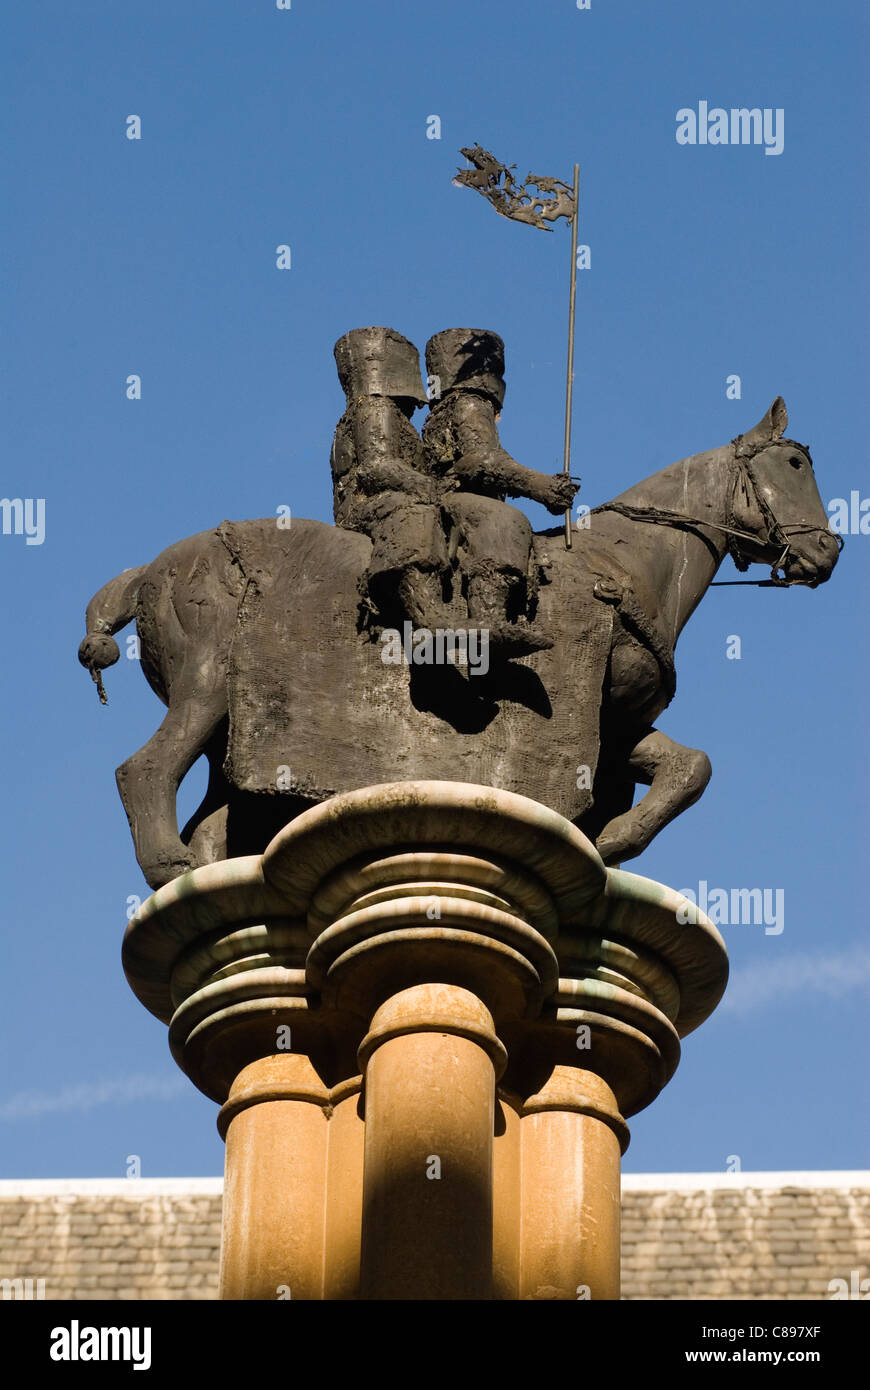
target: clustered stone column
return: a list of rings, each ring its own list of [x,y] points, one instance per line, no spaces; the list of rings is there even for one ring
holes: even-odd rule
[[[626,1118],[652,1102],[678,1065],[679,1038],[708,1017],[724,990],[728,963],[720,935],[704,916],[683,924],[678,894],[645,878],[605,868],[593,845],[568,821],[532,800],[495,789],[453,782],[408,782],[375,786],[333,798],[289,823],[262,854],[194,870],[152,895],[129,924],[124,945],[124,971],[141,1002],[167,1024],[173,1057],[198,1088],[221,1104],[218,1124],[226,1144],[221,1290],[224,1299],[618,1299],[620,1160],[629,1140]]]

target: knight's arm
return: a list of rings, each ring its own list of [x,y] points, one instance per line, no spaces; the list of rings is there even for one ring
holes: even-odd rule
[[[416,448],[412,429],[395,404],[387,398],[370,398],[354,417],[353,430],[357,464],[356,480],[361,491],[372,496],[385,491],[402,491],[420,497],[433,491],[432,481],[414,465]]]
[[[541,504],[556,514],[571,505],[577,487],[562,475],[549,475],[520,465],[499,443],[494,406],[483,397],[470,395],[458,400],[454,423],[455,439],[461,453],[452,470],[468,488],[486,490],[499,489],[514,497],[523,497]]]

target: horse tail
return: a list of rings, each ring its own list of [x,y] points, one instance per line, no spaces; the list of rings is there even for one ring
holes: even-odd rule
[[[78,650],[78,660],[89,671],[97,687],[101,704],[108,703],[101,675],[101,671],[117,662],[120,655],[119,647],[111,635],[127,625],[135,617],[140,584],[148,565],[143,565],[137,568],[125,570],[102,587],[89,603],[86,612],[86,635]]]

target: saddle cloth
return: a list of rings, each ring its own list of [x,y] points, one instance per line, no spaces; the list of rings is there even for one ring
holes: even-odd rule
[[[273,520],[222,524],[221,536],[247,582],[239,606],[229,663],[229,739],[225,771],[234,787],[256,793],[293,792],[315,801],[368,785],[410,779],[454,780],[498,787],[534,798],[573,821],[588,809],[599,750],[599,716],[614,619],[612,604],[596,601],[585,565],[564,554],[539,592],[539,622],[556,637],[556,647],[473,675],[464,666],[391,664],[381,659],[386,647],[360,628],[358,580],[372,551],[369,538],[318,522],[294,519],[290,528],[282,531]],[[535,537],[538,559],[561,543],[557,538]]]

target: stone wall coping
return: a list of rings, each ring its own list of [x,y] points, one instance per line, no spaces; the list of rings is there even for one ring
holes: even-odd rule
[[[802,1188],[813,1190],[836,1189],[870,1189],[870,1170],[822,1170],[818,1171],[760,1171],[680,1173],[622,1173],[622,1191],[691,1191]]]
[[[870,1170],[822,1170],[806,1171],[663,1173],[623,1173],[622,1188],[624,1192],[641,1191],[655,1192],[801,1188],[812,1190],[839,1189],[870,1189]],[[220,1197],[223,1190],[223,1177],[137,1178],[0,1179],[0,1198],[69,1196],[92,1197],[121,1197],[133,1200],[167,1196],[190,1197]]]
[[[19,1197],[33,1198],[59,1196],[102,1197],[120,1197],[135,1200],[162,1196],[195,1197],[220,1197],[223,1190],[223,1177],[137,1178],[0,1179],[0,1199]]]

